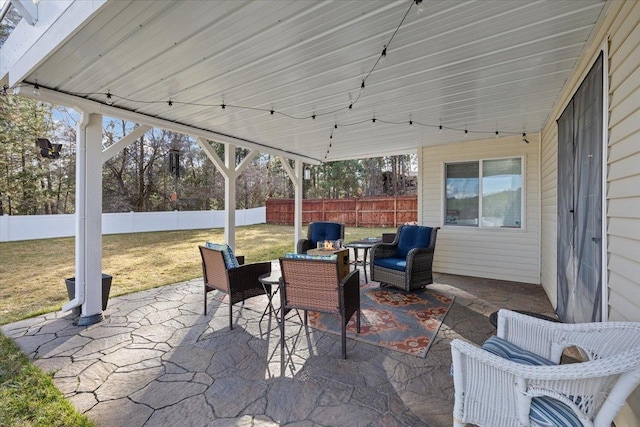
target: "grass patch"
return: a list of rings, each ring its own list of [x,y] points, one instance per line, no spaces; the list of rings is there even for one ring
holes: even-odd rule
[[[71,404],[53,384],[51,377],[44,373],[38,368],[30,363],[28,359],[10,339],[0,333],[0,426],[94,426],[85,416],[76,412]]]
[[[207,241],[224,242],[224,229],[212,229],[109,235],[103,236],[103,248],[102,271],[113,276],[111,297],[200,277],[202,273],[200,257],[197,246]],[[75,238],[60,238],[39,240],[0,243],[0,324],[5,324],[46,312],[59,310],[68,299],[64,279],[75,276]],[[246,256],[246,263],[276,259],[285,253],[295,251],[293,226],[261,224],[236,228],[236,252]],[[346,227],[345,242],[372,236],[380,236],[384,232],[394,232],[395,228],[364,228]]]

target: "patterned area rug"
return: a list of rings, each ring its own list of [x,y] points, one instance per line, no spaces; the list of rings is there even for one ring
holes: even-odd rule
[[[355,314],[347,325],[347,334],[349,338],[421,357],[425,357],[445,317],[453,302],[453,298],[427,289],[411,293],[407,293],[391,288],[381,289],[377,283],[361,284],[361,332],[356,334],[356,319]],[[337,316],[318,312],[308,312],[309,326],[320,330],[340,335],[339,322]]]

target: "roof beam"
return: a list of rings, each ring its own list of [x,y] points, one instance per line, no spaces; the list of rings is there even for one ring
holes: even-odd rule
[[[18,11],[25,21],[33,27],[38,21],[38,6],[30,0],[9,0]]]
[[[152,127],[147,125],[141,125],[133,130],[125,136],[118,141],[107,148],[102,152],[102,164],[116,155],[125,148],[145,134],[148,131],[152,129]]]
[[[54,104],[67,106],[84,111],[100,114],[110,117],[118,118],[192,136],[196,138],[204,138],[219,143],[228,144],[275,155],[295,160],[301,160],[308,164],[321,164],[320,160],[301,154],[275,148],[268,145],[206,129],[198,128],[185,124],[147,115],[133,111],[111,106],[87,99],[41,87],[39,88],[40,95],[34,94],[31,86],[20,86],[14,89],[15,94],[29,98]]]

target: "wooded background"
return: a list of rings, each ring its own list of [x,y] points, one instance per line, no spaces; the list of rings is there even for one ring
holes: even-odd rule
[[[19,215],[73,213],[75,205],[75,147],[77,112],[8,94],[0,96],[0,214]],[[224,179],[192,137],[160,129],[153,129],[104,164],[103,171],[103,212],[143,212],[177,210],[204,210],[224,208]],[[326,199],[415,194],[415,176],[410,172],[416,156],[400,155],[390,157],[330,162],[315,166],[305,165],[310,171],[310,179],[304,181],[304,198]],[[293,186],[279,159],[263,153],[255,158],[244,172],[238,177],[236,207],[240,209],[264,206],[267,199],[294,198]],[[103,148],[108,147],[133,130],[137,124],[104,117]],[[37,138],[47,138],[53,143],[63,144],[59,159],[43,158],[35,142]],[[179,151],[179,177],[172,175],[169,166],[169,154],[172,149]],[[247,154],[248,150],[236,149],[237,165]],[[214,144],[218,155],[223,159],[224,145]]]

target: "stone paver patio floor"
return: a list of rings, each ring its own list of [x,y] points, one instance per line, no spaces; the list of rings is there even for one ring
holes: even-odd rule
[[[203,315],[202,280],[195,280],[110,299],[104,322],[87,327],[74,326],[70,312],[57,312],[3,326],[1,331],[14,339],[27,355],[44,370],[53,373],[54,383],[77,408],[100,426],[392,426],[450,426],[453,403],[453,384],[449,372],[451,360],[449,342],[457,336],[479,344],[495,331],[488,321],[489,314],[499,308],[511,308],[552,314],[553,309],[540,286],[478,278],[436,274],[432,288],[456,298],[427,356],[422,358],[348,339],[348,360],[340,359],[340,338],[293,322],[286,322],[287,347],[282,354],[279,345],[280,334],[275,318],[260,319],[267,297],[256,298],[244,308],[234,307],[234,330],[228,328],[228,305],[209,296],[209,314]]]

